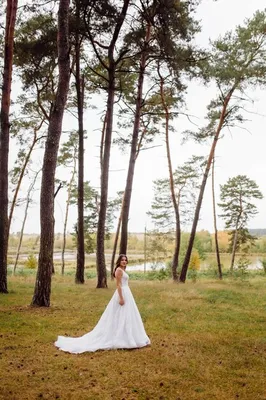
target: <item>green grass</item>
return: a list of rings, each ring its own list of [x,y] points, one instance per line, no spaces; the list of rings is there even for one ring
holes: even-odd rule
[[[107,290],[95,289],[96,282],[93,278],[82,285],[74,285],[72,276],[54,276],[50,308],[33,308],[29,306],[33,293],[35,277],[31,275],[9,277],[9,295],[0,295],[0,400],[42,399],[85,400],[125,399],[156,400],[229,400],[233,399],[256,400],[266,400],[266,278],[262,276],[243,280],[228,278],[221,282],[205,278],[196,283],[176,284],[165,281],[131,281],[131,287],[142,316],[146,330],[153,343],[150,347],[132,351],[120,350],[73,355],[59,351],[52,345],[58,335],[80,336],[94,327],[115,290],[115,285],[111,281]]]

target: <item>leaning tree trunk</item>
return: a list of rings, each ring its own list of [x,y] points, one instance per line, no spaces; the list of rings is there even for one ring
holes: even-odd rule
[[[33,140],[28,151],[21,169],[16,187],[12,201],[9,214],[9,218],[8,233],[9,233],[13,215],[19,191],[25,174],[26,169],[28,165],[34,148],[39,139],[37,137],[37,132],[41,127],[43,123],[44,119],[42,121],[39,125],[39,126],[34,129],[34,133]]]
[[[199,194],[195,212],[192,227],[189,241],[187,250],[185,256],[179,280],[184,283],[186,279],[187,271],[188,269],[196,232],[198,222],[205,189],[212,162],[214,155],[216,147],[226,116],[227,108],[230,100],[236,88],[237,84],[235,84],[224,99],[223,107],[221,112],[218,126],[214,136],[211,148],[202,181]]]
[[[170,118],[168,106],[165,100],[164,93],[164,81],[161,75],[158,66],[158,73],[160,77],[160,94],[165,114],[165,127],[166,149],[167,155],[169,176],[171,196],[175,214],[175,223],[176,227],[175,232],[175,245],[173,257],[172,262],[172,275],[173,281],[178,282],[178,277],[177,270],[178,266],[180,249],[181,239],[181,232],[179,210],[179,205],[176,198],[175,190],[173,173],[171,155],[169,139],[169,118]]]
[[[110,266],[111,274],[111,278],[113,281],[114,277],[113,275],[114,269],[115,257],[116,253],[119,236],[121,227],[122,217],[123,203],[124,199],[124,195],[123,193],[123,197],[122,201],[120,214],[118,220],[116,232],[115,236],[114,243],[111,260],[111,268]]]
[[[77,23],[76,30],[75,46],[76,68],[76,76],[75,74],[78,113],[78,129],[79,139],[78,162],[78,212],[77,235],[77,264],[76,269],[75,282],[82,284],[84,283],[85,259],[84,232],[84,134],[83,119],[84,97],[84,77],[81,77],[80,72],[80,38],[79,34],[80,18],[80,2],[77,0],[76,5],[76,19]]]
[[[43,169],[41,190],[40,207],[41,229],[40,248],[38,264],[38,268],[32,305],[37,306],[50,306],[51,279],[53,263],[54,229],[54,187],[56,164],[60,138],[62,129],[62,123],[69,85],[70,73],[69,48],[69,0],[60,0],[58,14],[58,56],[59,78],[58,87],[55,102],[51,114],[49,124],[43,164]]]
[[[232,254],[230,267],[230,271],[232,274],[234,267],[235,257],[237,244],[238,234],[238,228],[236,227],[234,232],[234,236],[232,250]]]
[[[220,279],[222,279],[222,270],[220,258],[219,244],[218,239],[217,221],[216,214],[216,208],[215,195],[215,191],[214,176],[215,170],[214,166],[215,162],[215,158],[213,158],[212,165],[212,191],[213,209],[214,227],[215,245],[216,257],[217,261],[218,273]]]
[[[111,260],[110,272],[111,274],[111,280],[115,279],[114,278],[114,274],[113,276],[114,271],[115,257],[118,243],[119,235],[121,227],[121,213],[118,220],[118,222],[117,227],[115,235],[114,243]]]
[[[151,35],[151,25],[150,23],[147,25],[144,49],[141,55],[140,64],[140,68],[138,80],[136,107],[134,123],[131,145],[131,151],[128,170],[126,185],[124,195],[122,213],[122,224],[121,231],[120,250],[120,254],[126,254],[127,250],[128,234],[128,225],[130,205],[132,192],[135,164],[138,152],[137,144],[138,144],[139,131],[140,125],[141,111],[143,92],[144,75],[146,67],[147,53],[146,49],[148,45]]]
[[[0,293],[8,293],[7,284],[7,263],[8,241],[8,166],[9,144],[9,137],[10,123],[9,119],[11,96],[12,71],[13,59],[14,33],[17,10],[17,0],[7,0],[6,15],[5,37],[4,50],[4,63],[3,76],[2,93],[0,119],[1,119],[0,146]]]

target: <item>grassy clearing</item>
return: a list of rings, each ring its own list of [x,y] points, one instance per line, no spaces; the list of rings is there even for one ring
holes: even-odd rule
[[[62,277],[57,276],[53,279],[52,306],[48,309],[29,308],[34,286],[34,276],[9,277],[9,295],[0,295],[0,399],[22,400],[26,399],[101,400],[109,399],[172,400],[206,400],[219,399],[266,400],[266,277],[257,277],[239,281],[230,279],[220,282],[208,279],[199,282],[176,285],[166,281],[131,281],[131,287],[143,318],[146,330],[152,341],[151,347],[129,351],[104,351],[74,355],[59,351],[52,345],[58,334],[80,336],[93,328],[112,295],[115,287],[112,281],[108,290],[95,289],[95,279],[88,280],[85,285],[75,285],[71,276]]]

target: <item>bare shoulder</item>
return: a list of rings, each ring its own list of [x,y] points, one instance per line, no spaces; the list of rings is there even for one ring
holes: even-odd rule
[[[118,267],[115,272],[115,276],[117,277],[121,277],[123,274],[123,270],[122,269]]]

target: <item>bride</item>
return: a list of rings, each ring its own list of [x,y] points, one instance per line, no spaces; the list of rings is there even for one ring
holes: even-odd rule
[[[80,337],[75,338],[71,337],[58,336],[55,346],[64,351],[72,353],[94,352],[98,350],[119,349],[130,349],[143,347],[150,344],[150,340],[145,331],[141,317],[133,296],[128,284],[129,276],[125,271],[128,261],[127,256],[120,254],[117,260],[114,275],[116,279],[117,288],[110,301],[97,324],[92,331]]]

